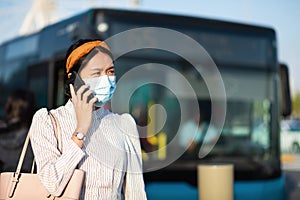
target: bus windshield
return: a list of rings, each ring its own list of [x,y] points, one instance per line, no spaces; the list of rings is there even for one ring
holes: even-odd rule
[[[220,71],[225,87],[227,98],[227,109],[224,127],[218,141],[212,150],[205,158],[199,158],[199,153],[200,149],[205,150],[205,145],[209,144],[212,133],[207,133],[207,128],[212,116],[211,109],[211,98],[206,85],[202,77],[188,63],[169,61],[164,63],[171,67],[176,71],[163,74],[157,74],[156,69],[161,66],[155,63],[145,65],[143,69],[144,73],[130,78],[129,82],[122,82],[121,94],[134,90],[130,100],[130,112],[136,120],[141,138],[141,143],[144,157],[144,165],[145,171],[150,171],[160,166],[179,167],[194,167],[201,162],[229,162],[234,163],[237,171],[237,178],[250,178],[245,176],[246,172],[239,175],[238,171],[248,171],[252,178],[261,178],[267,175],[257,172],[263,168],[271,169],[276,157],[271,148],[274,144],[270,143],[276,141],[271,134],[271,127],[272,105],[274,101],[274,93],[272,85],[273,75],[269,72],[261,70],[234,68],[221,68]],[[135,66],[143,66],[145,59],[129,59],[123,58],[116,61],[117,77],[120,77]],[[191,97],[187,95],[181,83],[176,76],[177,71],[184,76],[186,80],[190,83],[197,96],[197,101],[200,113],[194,113],[195,108],[190,106]],[[134,88],[144,80],[149,78],[152,74],[164,81],[166,85],[171,84],[180,89],[177,94],[162,85],[156,84],[143,84],[135,90]],[[193,150],[189,152],[189,137],[196,139],[197,143]],[[151,106],[160,104],[164,109],[163,113],[158,107],[154,109],[153,113],[149,113]],[[180,108],[182,105],[187,113],[184,119],[180,118]],[[200,118],[192,125],[195,116]],[[272,169],[267,176],[274,175]],[[150,121],[154,121],[154,126],[150,125]],[[214,131],[212,123],[210,131]],[[199,133],[195,133],[196,128]],[[119,101],[117,98],[113,101]],[[162,149],[159,147],[167,147]]]

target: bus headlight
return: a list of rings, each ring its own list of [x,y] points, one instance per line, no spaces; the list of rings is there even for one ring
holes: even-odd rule
[[[109,26],[106,22],[102,22],[98,24],[97,29],[99,32],[103,33],[107,31],[109,27]]]

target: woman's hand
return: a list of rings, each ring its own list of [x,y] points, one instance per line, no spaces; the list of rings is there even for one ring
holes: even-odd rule
[[[76,94],[74,88],[72,84],[70,84],[70,89],[72,102],[74,106],[76,114],[77,122],[76,132],[80,132],[86,135],[91,125],[92,119],[92,114],[94,103],[98,100],[96,99],[98,98],[94,97],[88,102],[87,101],[88,97],[93,94],[93,90],[88,90],[88,85],[84,85],[80,87]]]

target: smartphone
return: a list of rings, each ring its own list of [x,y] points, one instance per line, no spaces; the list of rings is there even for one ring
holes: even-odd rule
[[[77,92],[81,86],[85,85],[85,83],[78,74],[77,72],[72,72],[72,74],[70,78],[73,80],[73,84],[75,93],[77,93]],[[90,94],[87,100],[88,103],[94,96],[92,93],[91,96]],[[83,93],[87,92],[90,89],[85,89]]]
[[[77,72],[72,72],[72,74],[70,78],[72,79],[75,93],[77,93],[77,92],[81,86],[85,85],[85,83],[78,74]],[[83,93],[86,92],[85,90]]]

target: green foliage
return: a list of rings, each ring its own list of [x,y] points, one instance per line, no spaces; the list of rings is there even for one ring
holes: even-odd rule
[[[300,92],[297,92],[292,98],[292,116],[295,117],[300,118]]]

